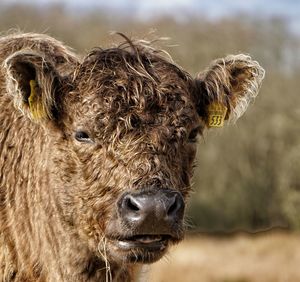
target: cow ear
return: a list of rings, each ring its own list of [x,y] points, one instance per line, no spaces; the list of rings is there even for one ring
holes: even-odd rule
[[[38,121],[44,119],[49,119],[53,118],[53,114],[56,107],[55,94],[60,85],[60,78],[51,63],[46,61],[42,55],[29,50],[27,51],[22,50],[13,54],[5,60],[4,65],[6,80],[6,85],[8,93],[13,97],[15,106],[18,108],[31,119]]]
[[[204,120],[208,127],[219,127],[223,126],[225,120],[231,120],[236,121],[246,110],[250,102],[252,102],[257,95],[261,85],[265,73],[263,68],[255,61],[254,61],[248,56],[242,54],[238,55],[230,55],[224,58],[216,60],[203,72],[198,75],[196,79],[196,97],[198,113]]]

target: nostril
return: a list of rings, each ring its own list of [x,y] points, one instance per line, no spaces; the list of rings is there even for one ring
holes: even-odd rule
[[[135,211],[139,211],[140,209],[138,202],[132,197],[129,195],[127,195],[124,200],[123,202],[124,208],[128,209],[126,210]]]
[[[183,200],[176,194],[172,199],[170,205],[169,204],[169,209],[167,211],[167,215],[173,217],[171,216],[176,216],[179,212],[182,208],[183,210]]]

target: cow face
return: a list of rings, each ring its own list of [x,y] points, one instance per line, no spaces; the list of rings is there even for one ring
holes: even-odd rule
[[[187,73],[164,57],[158,52],[146,47],[129,43],[130,47],[114,48],[106,50],[94,50],[80,63],[75,66],[71,75],[64,77],[58,72],[53,63],[48,61],[40,54],[32,52],[18,52],[7,59],[5,63],[8,90],[15,98],[15,103],[32,121],[41,125],[52,139],[48,149],[52,151],[48,160],[51,191],[57,200],[58,209],[65,222],[93,252],[103,255],[110,261],[135,262],[149,263],[158,260],[167,250],[169,245],[182,240],[184,231],[183,220],[185,203],[189,193],[195,155],[197,136],[206,128],[220,126],[228,119],[236,119],[244,112],[248,104],[257,94],[264,73],[259,65],[245,55],[231,56],[213,62],[209,68],[194,79]]]

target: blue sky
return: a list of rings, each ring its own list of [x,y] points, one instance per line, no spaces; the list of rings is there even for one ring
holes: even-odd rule
[[[6,4],[21,3],[33,3],[40,6],[47,4],[64,4],[69,8],[78,11],[99,8],[112,10],[118,13],[137,17],[141,19],[148,19],[154,16],[167,14],[168,15],[173,15],[180,20],[189,15],[206,15],[209,19],[214,19],[226,16],[227,17],[236,14],[248,14],[263,17],[279,16],[285,18],[294,32],[300,35],[300,0],[2,0],[1,2]]]

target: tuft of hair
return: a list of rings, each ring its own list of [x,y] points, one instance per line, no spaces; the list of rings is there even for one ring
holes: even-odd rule
[[[75,71],[74,78],[76,77],[79,71],[82,71],[82,67],[84,68],[87,64],[89,65],[96,61],[103,61],[107,67],[122,64],[126,67],[129,72],[134,72],[139,76],[143,77],[147,77],[148,79],[153,80],[153,74],[149,73],[149,69],[147,66],[159,61],[165,62],[183,71],[178,65],[176,65],[167,51],[153,47],[154,43],[161,40],[157,39],[152,41],[140,40],[131,39],[121,33],[115,33],[124,39],[123,41],[114,47],[106,49],[98,48],[94,48],[83,60],[82,66],[81,66]]]

